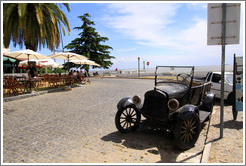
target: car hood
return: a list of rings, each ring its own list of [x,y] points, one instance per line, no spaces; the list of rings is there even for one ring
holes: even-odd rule
[[[169,98],[180,98],[184,96],[188,91],[188,86],[183,84],[173,83],[165,83],[164,85],[156,86],[155,88],[164,92],[168,94],[169,96]]]

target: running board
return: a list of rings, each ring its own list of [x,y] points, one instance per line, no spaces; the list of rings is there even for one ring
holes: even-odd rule
[[[201,122],[202,123],[206,122],[204,121],[208,119],[206,118],[210,118],[209,117],[211,113],[212,112],[202,111],[204,110],[199,110],[200,123]]]

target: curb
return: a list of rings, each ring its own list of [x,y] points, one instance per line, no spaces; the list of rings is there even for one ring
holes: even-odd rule
[[[58,88],[45,91],[39,92],[35,92],[27,94],[19,95],[20,96],[15,96],[3,98],[3,102],[7,102],[11,101],[18,100],[31,97],[37,96],[45,94],[59,91],[65,90],[68,88],[66,87],[61,87],[63,88]],[[82,86],[78,85],[76,86],[71,86],[71,88],[80,87]]]
[[[27,94],[16,96],[11,97],[3,98],[3,102],[7,102],[17,100],[26,98],[40,95],[48,93],[48,91],[45,91],[41,92],[36,92],[28,94]]]
[[[208,126],[209,124],[207,131],[207,136],[205,142],[203,151],[201,159],[201,162],[199,163],[209,163],[210,151],[212,146],[212,142],[211,141],[213,137],[213,132],[211,130],[212,127],[211,127],[214,123],[216,119],[217,118],[215,114],[216,114],[216,112],[214,109],[213,112],[212,112],[210,120]]]

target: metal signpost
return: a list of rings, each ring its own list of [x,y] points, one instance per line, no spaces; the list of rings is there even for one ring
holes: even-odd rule
[[[140,77],[140,57],[138,57],[138,77]]]
[[[224,84],[225,62],[225,45],[228,44],[239,44],[239,40],[240,20],[240,4],[238,3],[209,3],[208,6],[208,18],[207,31],[208,29],[207,36],[207,44],[210,45],[222,45],[221,71],[221,101],[220,106],[221,110],[220,115],[220,138],[223,138],[223,130],[224,124],[223,120],[224,116]]]
[[[149,62],[145,63],[147,64],[147,73],[148,71]]]

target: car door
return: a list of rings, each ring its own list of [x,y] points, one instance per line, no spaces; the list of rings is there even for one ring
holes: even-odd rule
[[[219,74],[213,73],[211,80],[212,83],[211,90],[213,92],[217,95],[215,96],[220,98],[221,82],[220,84],[221,80],[221,75]]]

